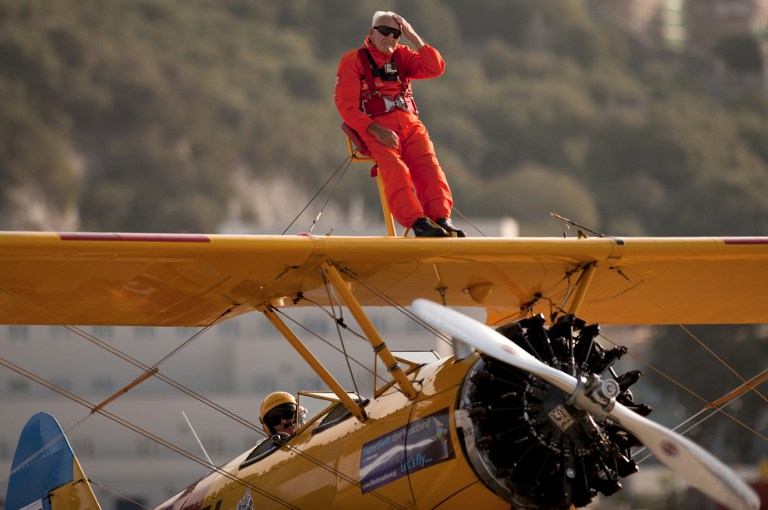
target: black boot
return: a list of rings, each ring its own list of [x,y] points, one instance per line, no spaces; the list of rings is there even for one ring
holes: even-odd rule
[[[427,218],[422,217],[416,220],[412,227],[415,237],[449,237],[450,234],[440,227],[436,225]]]
[[[449,235],[462,238],[467,237],[464,231],[457,228],[453,225],[450,218],[441,218],[436,220],[436,223],[446,231]]]

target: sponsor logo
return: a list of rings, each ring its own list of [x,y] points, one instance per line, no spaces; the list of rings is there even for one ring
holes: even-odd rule
[[[363,494],[407,475],[455,457],[449,431],[450,422],[448,407],[431,415],[414,421],[408,425],[394,430],[367,443],[362,447],[360,465],[360,480]]]
[[[680,453],[678,446],[674,443],[666,441],[661,443],[661,447],[665,454],[671,457],[677,457]]]

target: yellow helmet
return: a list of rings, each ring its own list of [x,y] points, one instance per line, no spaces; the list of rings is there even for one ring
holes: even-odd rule
[[[292,408],[292,412],[296,414],[297,406],[296,399],[290,393],[284,392],[275,392],[268,395],[261,404],[260,415],[260,422],[262,423],[264,431],[268,434],[274,434],[274,430],[268,424],[266,418],[267,414],[279,407],[281,408],[284,406],[288,409]]]

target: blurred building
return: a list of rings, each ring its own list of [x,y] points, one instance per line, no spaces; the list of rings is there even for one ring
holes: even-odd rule
[[[595,16],[615,26],[644,46],[670,49],[693,57],[704,64],[700,72],[712,90],[725,97],[738,97],[743,94],[758,91],[768,96],[768,0],[585,0]]]
[[[586,0],[597,15],[646,43],[663,44],[675,48],[688,47],[703,51],[710,51],[725,38],[742,35],[752,36],[761,44],[765,41],[768,24],[768,0]]]
[[[683,2],[687,13],[689,40],[691,44],[702,50],[710,50],[716,47],[722,40],[730,37],[743,35],[752,36],[757,40],[764,41],[768,24],[768,1],[764,0],[688,0]]]

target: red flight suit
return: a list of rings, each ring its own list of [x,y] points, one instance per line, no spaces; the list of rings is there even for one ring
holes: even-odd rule
[[[427,131],[415,112],[395,108],[391,111],[372,118],[361,110],[361,101],[369,97],[364,68],[357,49],[348,52],[342,57],[337,72],[335,92],[335,102],[344,122],[358,133],[377,163],[383,179],[389,207],[395,219],[404,227],[410,228],[417,219],[425,216],[431,219],[449,218],[453,202],[451,192],[444,174],[435,155],[434,148]],[[427,44],[417,51],[403,45],[398,45],[395,51],[400,53],[399,75],[411,79],[423,79],[437,77],[443,74],[445,65],[438,51]],[[396,150],[382,144],[366,129],[373,121],[395,132],[399,138],[399,146]],[[394,97],[406,93],[400,80],[384,81],[379,77],[375,77],[376,89],[381,95]],[[367,37],[363,46],[369,51],[377,68],[394,61],[393,56],[378,51]]]

